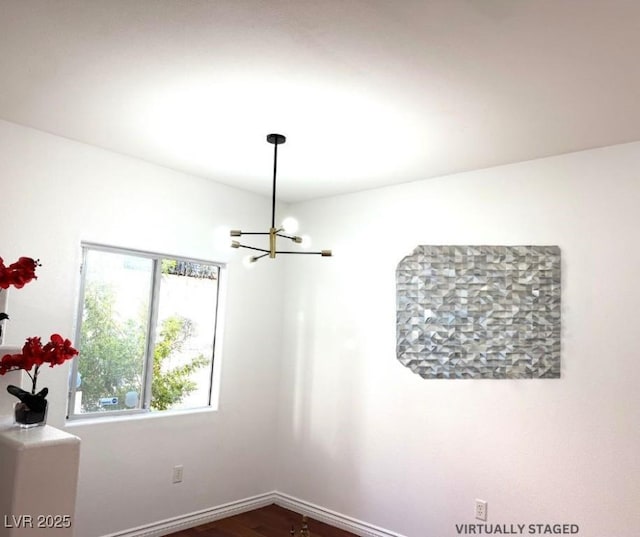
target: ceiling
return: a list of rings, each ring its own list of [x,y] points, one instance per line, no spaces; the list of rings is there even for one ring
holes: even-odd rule
[[[265,195],[270,194],[273,147],[264,140],[271,131],[287,135],[287,143],[279,148],[278,198],[294,202],[613,144],[640,140],[640,2],[633,0],[419,0],[0,0],[0,118]]]

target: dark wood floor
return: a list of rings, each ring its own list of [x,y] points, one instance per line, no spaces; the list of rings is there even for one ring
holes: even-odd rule
[[[299,537],[302,519],[301,515],[273,504],[272,505],[185,530],[172,534],[167,537],[290,537],[291,527],[295,526],[295,537]],[[311,537],[356,537],[352,533],[333,527],[311,518],[307,518],[308,526]]]

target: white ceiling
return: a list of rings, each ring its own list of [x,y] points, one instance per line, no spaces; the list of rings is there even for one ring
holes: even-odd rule
[[[279,149],[278,197],[285,201],[298,201],[640,139],[640,2],[634,0],[31,0],[0,0],[0,118],[264,194],[270,194],[273,147],[264,140],[269,132],[285,133],[289,141]]]

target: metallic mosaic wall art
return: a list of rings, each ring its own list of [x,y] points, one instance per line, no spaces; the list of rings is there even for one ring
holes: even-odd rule
[[[561,278],[560,249],[556,246],[431,246],[421,245],[399,263],[396,272],[397,296],[397,358],[404,365],[423,378],[486,378],[503,379],[560,377]]]

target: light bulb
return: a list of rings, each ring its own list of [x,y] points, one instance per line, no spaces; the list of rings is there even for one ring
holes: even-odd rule
[[[247,268],[254,268],[257,261],[253,255],[249,255],[245,257],[244,257],[242,263],[243,261],[243,265]]]
[[[310,247],[311,245],[311,238],[310,236],[305,234],[300,237],[301,238],[300,247],[305,249]]]
[[[291,235],[295,234],[298,228],[298,222],[295,218],[291,217],[286,217],[282,222],[282,228],[284,232]]]

